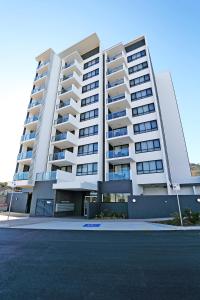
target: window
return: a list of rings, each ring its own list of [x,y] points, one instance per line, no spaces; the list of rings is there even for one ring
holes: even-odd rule
[[[95,135],[99,134],[98,133],[98,125],[93,125],[95,126],[84,127],[86,128],[81,128],[79,131],[79,137],[81,138],[90,136]]]
[[[136,163],[137,174],[144,174],[159,173],[164,172],[163,165],[163,164],[162,160],[151,160],[153,161],[148,161],[140,162]]]
[[[153,131],[158,129],[157,125],[157,121],[155,120],[151,121],[145,122],[137,124],[136,123],[133,127],[134,131],[134,134],[139,134],[148,132]]]
[[[98,63],[99,63],[99,57],[96,58],[84,64],[84,69],[86,69]]]
[[[135,107],[136,108],[132,108],[132,116],[134,117],[150,113],[155,112],[155,107],[154,103],[151,103],[146,105]]]
[[[161,149],[160,145],[160,141],[159,139],[155,139],[153,140],[149,140],[135,143],[135,153],[141,153],[148,152],[157,151]]]
[[[99,87],[99,81],[95,81],[95,82],[89,84],[82,87],[82,93],[84,93],[88,91],[92,90]]]
[[[142,63],[141,63],[137,65],[133,66],[128,69],[129,74],[135,73],[144,69],[148,68],[148,64],[147,61]]]
[[[83,75],[83,81],[93,77],[99,75],[99,69],[96,69]]]
[[[151,75],[147,74],[136,78],[129,81],[130,85],[130,87],[136,86],[144,83],[150,81],[150,76]]]
[[[132,61],[136,60],[142,57],[146,56],[146,50],[141,50],[143,51],[140,51],[134,54],[127,57],[127,61],[128,63]]]
[[[76,175],[78,176],[89,175],[93,175],[97,174],[97,163],[90,163],[86,164],[83,164],[77,165],[77,171]]]
[[[134,101],[142,99],[147,97],[152,96],[152,88],[148,88],[148,89],[141,90],[137,92],[131,94],[131,101]]]
[[[122,194],[116,193],[117,194],[111,193],[107,193],[103,194],[103,200],[101,201],[106,202],[128,202],[128,197],[131,195],[128,193],[120,193]]]
[[[94,154],[98,153],[98,143],[92,143],[90,144],[82,145],[78,147],[78,156],[82,156],[87,155]]]
[[[81,113],[80,116],[80,122],[88,120],[95,118],[99,117],[98,116],[98,109],[93,109],[95,110],[88,111],[84,113]]]
[[[83,99],[81,101],[81,107],[86,106],[90,104],[92,104],[99,101],[99,95],[97,94]]]

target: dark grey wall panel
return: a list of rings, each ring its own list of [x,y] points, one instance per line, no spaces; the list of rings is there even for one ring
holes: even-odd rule
[[[27,201],[28,197],[28,193],[18,192],[14,192],[13,195],[12,203],[11,207],[11,211],[14,212],[18,212],[25,213],[26,211]],[[8,205],[9,205],[12,193],[8,193],[7,197],[7,201]]]
[[[43,199],[53,199],[55,202],[55,195],[56,191],[52,189],[52,186],[55,181],[37,181],[39,182],[35,182],[35,185],[33,189],[33,192],[31,206],[30,214],[31,216],[35,216],[35,212],[37,200],[38,198]]]
[[[116,180],[114,181],[98,182],[98,191],[100,194],[107,193],[132,193],[132,181],[130,180]]]
[[[174,212],[178,212],[177,197],[168,195],[164,196],[130,196],[128,203],[128,217],[132,219],[149,218],[155,218],[170,217]],[[197,202],[198,196],[196,195],[185,195],[187,196],[179,195],[181,210],[183,213],[185,209],[189,208],[195,211],[200,211],[200,203]],[[135,198],[136,202],[131,201]]]
[[[85,204],[87,205],[87,215],[88,213],[87,217],[88,219],[93,218],[100,213],[100,207],[101,203],[89,203]]]
[[[128,216],[128,203],[106,203],[102,202],[100,207],[102,212],[107,213],[107,212],[110,213],[115,213],[124,214],[127,218]]]

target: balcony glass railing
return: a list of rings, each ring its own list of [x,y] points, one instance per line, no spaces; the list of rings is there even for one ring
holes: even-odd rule
[[[34,139],[36,136],[36,132],[33,132],[26,134],[21,137],[21,141],[24,141]]]
[[[49,73],[45,72],[44,73],[36,75],[34,79],[34,81],[36,81],[44,77]]]
[[[41,87],[37,87],[33,88],[31,94],[33,94],[39,92],[45,88],[44,86],[39,86]]]
[[[61,94],[63,94],[72,90],[72,86],[70,86],[70,87],[66,89],[62,89],[61,91],[58,91],[59,96]]]
[[[107,138],[112,138],[114,137],[123,136],[128,134],[128,132],[127,128],[120,128],[118,129],[117,129],[110,131],[107,132]]]
[[[110,113],[108,114],[107,117],[108,120],[119,118],[125,116],[126,116],[126,110],[121,111],[112,113]]]
[[[30,102],[28,106],[28,108],[31,108],[39,105],[42,103],[39,101],[35,101],[37,100]]]
[[[108,175],[108,180],[129,180],[130,178],[130,170],[122,170],[124,171],[116,172],[109,172]]]
[[[64,115],[66,116],[60,117],[56,120],[55,119],[54,124],[60,124],[68,121],[69,119],[69,115]]]
[[[73,73],[70,74],[66,76],[66,75],[62,76],[64,77],[60,79],[61,82],[73,77]]]
[[[51,161],[56,160],[60,160],[65,158],[65,152],[63,151],[61,152],[54,153],[50,155],[49,156],[49,160]]]
[[[124,83],[124,79],[120,79],[115,81],[111,83],[109,83],[107,84],[107,88],[111,88],[119,85]]]
[[[33,151],[32,153],[32,151],[28,151],[26,152],[22,152],[18,154],[17,160],[20,160],[32,158]]]
[[[107,62],[109,62],[113,61],[122,56],[122,52],[119,53],[111,57],[109,57],[107,58]]]
[[[53,171],[51,172],[37,173],[36,176],[36,181],[45,181],[52,180],[56,180],[57,175],[57,171]]]
[[[62,108],[70,105],[71,102],[70,99],[69,100],[63,101],[56,105],[56,109]]]
[[[122,148],[124,149],[116,150],[112,150],[107,152],[107,158],[116,158],[129,156],[129,149],[127,148]]]
[[[44,66],[48,64],[49,62],[49,60],[45,60],[47,61],[44,61],[38,64],[37,69],[39,69]]]
[[[34,116],[30,116],[25,120],[25,124],[31,123],[39,120],[39,116],[35,115]]]
[[[121,65],[112,69],[108,69],[107,71],[107,75],[109,75],[123,69],[123,65]]]
[[[125,98],[125,94],[120,94],[112,97],[108,97],[107,99],[107,103],[111,103],[117,101],[118,101]]]
[[[58,141],[67,139],[67,133],[65,132],[63,133],[61,133],[56,135],[52,137],[52,141],[55,142],[53,141]]]
[[[69,63],[65,63],[65,65],[61,68],[64,69],[69,68],[71,66],[76,62],[74,61],[73,61]]]
[[[14,175],[14,180],[17,180],[15,181],[20,180],[28,180],[29,176],[29,172],[19,172]]]

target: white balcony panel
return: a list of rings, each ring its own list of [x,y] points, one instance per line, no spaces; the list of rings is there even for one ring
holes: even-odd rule
[[[107,115],[107,123],[110,127],[114,129],[114,128],[118,128],[127,126],[131,124],[132,123],[131,118],[131,111],[127,109],[116,112],[112,113],[111,113]]]
[[[57,113],[59,113],[61,115],[70,114],[74,115],[78,114],[80,110],[79,106],[76,101],[75,101],[72,99],[67,99],[69,100],[64,101],[66,100],[62,101],[65,103],[60,102],[56,107]]]
[[[49,159],[49,163],[51,163],[55,165],[60,167],[75,164],[76,162],[76,158],[75,154],[67,150],[64,151],[60,153],[57,153],[50,155]]]
[[[73,83],[71,86],[67,88],[63,91],[59,91],[58,94],[60,100],[65,100],[63,99],[69,98],[67,99],[72,98],[76,100],[76,101],[80,100],[80,91]]]
[[[75,135],[70,132],[65,132],[67,133],[64,133],[57,135],[53,137],[52,138],[52,144],[58,148],[60,149],[64,149],[68,147],[74,147],[78,145],[78,139]]]
[[[56,129],[62,132],[69,131],[71,131],[79,128],[79,123],[77,119],[73,115],[69,114],[66,116],[61,117],[63,118],[57,118],[59,119],[55,120],[54,125]],[[60,120],[62,121],[59,121]],[[57,123],[58,122],[60,123]]]

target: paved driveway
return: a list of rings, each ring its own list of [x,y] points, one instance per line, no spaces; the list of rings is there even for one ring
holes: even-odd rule
[[[68,231],[44,230],[0,229],[0,300],[6,300],[25,299],[30,300],[43,299],[54,300],[66,299],[73,300],[77,299],[86,300],[106,300],[110,299],[115,300],[163,300],[167,299],[172,300],[184,299],[199,300],[200,288],[200,231],[159,231],[155,232],[131,231],[127,232],[95,231]]]

